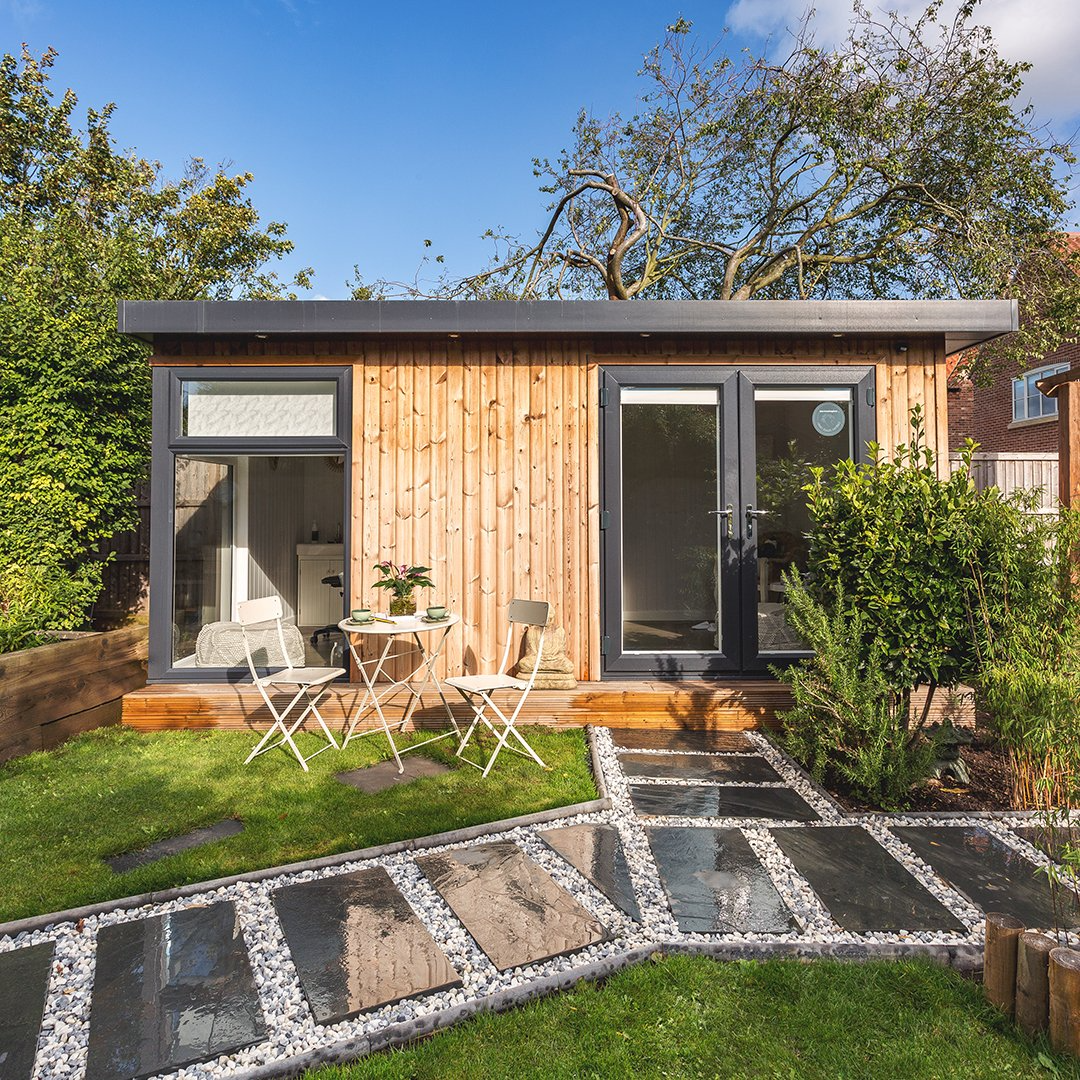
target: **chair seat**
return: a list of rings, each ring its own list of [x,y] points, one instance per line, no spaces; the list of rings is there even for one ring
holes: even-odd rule
[[[282,685],[311,686],[322,685],[346,674],[345,669],[326,667],[303,667],[299,668],[287,668],[259,679],[257,685]]]
[[[462,691],[476,693],[505,689],[524,691],[528,688],[528,683],[524,681],[505,674],[479,674],[467,676],[453,677],[444,680],[445,684],[452,686]]]

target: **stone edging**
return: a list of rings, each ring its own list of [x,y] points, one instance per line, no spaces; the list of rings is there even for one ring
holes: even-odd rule
[[[720,943],[664,942],[619,953],[577,969],[551,975],[411,1021],[391,1025],[368,1037],[341,1040],[300,1055],[232,1074],[238,1080],[263,1080],[299,1076],[314,1068],[348,1063],[386,1049],[400,1047],[486,1012],[502,1012],[571,987],[579,982],[603,980],[631,966],[665,955],[705,956],[719,961],[784,959],[803,960],[820,958],[848,962],[923,957],[970,975],[982,969],[982,948],[976,944],[934,945],[924,943],[865,945],[818,943]]]
[[[456,844],[522,827],[540,824],[559,819],[611,810],[612,802],[607,790],[596,747],[593,729],[590,725],[585,731],[590,753],[590,764],[599,798],[505,819],[347,852],[271,867],[177,887],[120,898],[57,912],[33,916],[0,924],[0,937],[13,937],[21,933],[41,930],[58,923],[71,922],[108,912],[166,902],[216,890],[244,882],[256,882],[284,875],[328,868],[352,862],[374,859],[403,852]]]

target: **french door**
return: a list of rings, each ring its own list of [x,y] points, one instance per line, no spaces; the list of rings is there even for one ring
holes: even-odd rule
[[[810,525],[803,488],[813,466],[827,467],[844,458],[863,458],[874,435],[873,368],[744,368],[697,365],[612,367],[602,371],[602,652],[605,676],[643,675],[680,676],[764,672],[768,665],[806,655],[805,647],[787,623],[784,605],[784,572],[805,566]]]

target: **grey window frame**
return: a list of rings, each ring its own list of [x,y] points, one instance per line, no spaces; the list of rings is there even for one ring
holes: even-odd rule
[[[1035,382],[1070,369],[1069,361],[1065,362],[1040,366],[1029,370],[1014,378],[1010,384],[1010,400],[1012,423],[1018,424],[1030,421],[1047,420],[1058,417],[1058,403],[1056,397],[1042,396],[1040,408],[1050,411],[1041,411],[1038,416],[1026,416],[1029,394],[1028,390],[1029,380],[1036,376]],[[1024,390],[1023,396],[1025,416],[1016,416],[1016,387],[1018,383],[1023,384]]]
[[[152,396],[150,598],[148,681],[158,683],[236,684],[251,680],[247,668],[175,668],[172,663],[172,614],[174,579],[175,457],[187,455],[258,456],[343,456],[344,462],[343,548],[346,554],[346,571],[350,549],[352,366],[217,366],[163,365],[152,368]],[[330,381],[336,382],[335,435],[303,437],[197,437],[181,435],[182,382],[195,378],[201,381],[265,382]],[[350,574],[345,572],[343,607],[348,610]]]

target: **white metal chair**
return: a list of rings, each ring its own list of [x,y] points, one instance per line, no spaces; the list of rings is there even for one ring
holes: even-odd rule
[[[456,688],[473,711],[474,717],[457,750],[457,756],[469,764],[481,769],[484,777],[488,775],[498,755],[504,747],[531,758],[544,769],[548,768],[515,727],[515,723],[536,677],[535,666],[527,681],[508,675],[508,669],[516,625],[539,627],[542,631],[536,653],[542,657],[544,635],[549,613],[549,604],[545,602],[515,599],[510,602],[508,613],[509,624],[506,643],[498,673],[493,675],[468,675],[444,679],[445,684]],[[480,765],[461,756],[477,726],[482,723],[497,737],[496,746],[486,764]],[[517,691],[520,695],[511,714],[507,716],[495,703],[490,694],[500,690]],[[503,724],[500,732],[487,715],[488,710],[495,714]],[[521,746],[508,745],[509,737],[514,738]]]
[[[291,749],[304,770],[308,771],[307,761],[327,749],[339,749],[317,706],[332,681],[345,673],[344,668],[324,667],[299,667],[289,666],[265,676],[259,676],[252,651],[248,628],[258,624],[275,623],[283,660],[287,666],[289,656],[282,624],[283,606],[279,596],[242,601],[237,605],[238,621],[242,631],[246,656],[253,681],[274,718],[274,723],[245,760],[244,765],[261,753],[286,745]],[[292,736],[309,715],[314,715],[329,743],[307,758],[302,756]],[[296,693],[281,712],[276,708],[267,688],[296,686]],[[293,709],[306,697],[306,706],[295,721],[288,722]],[[271,745],[266,745],[280,727],[282,738]]]

